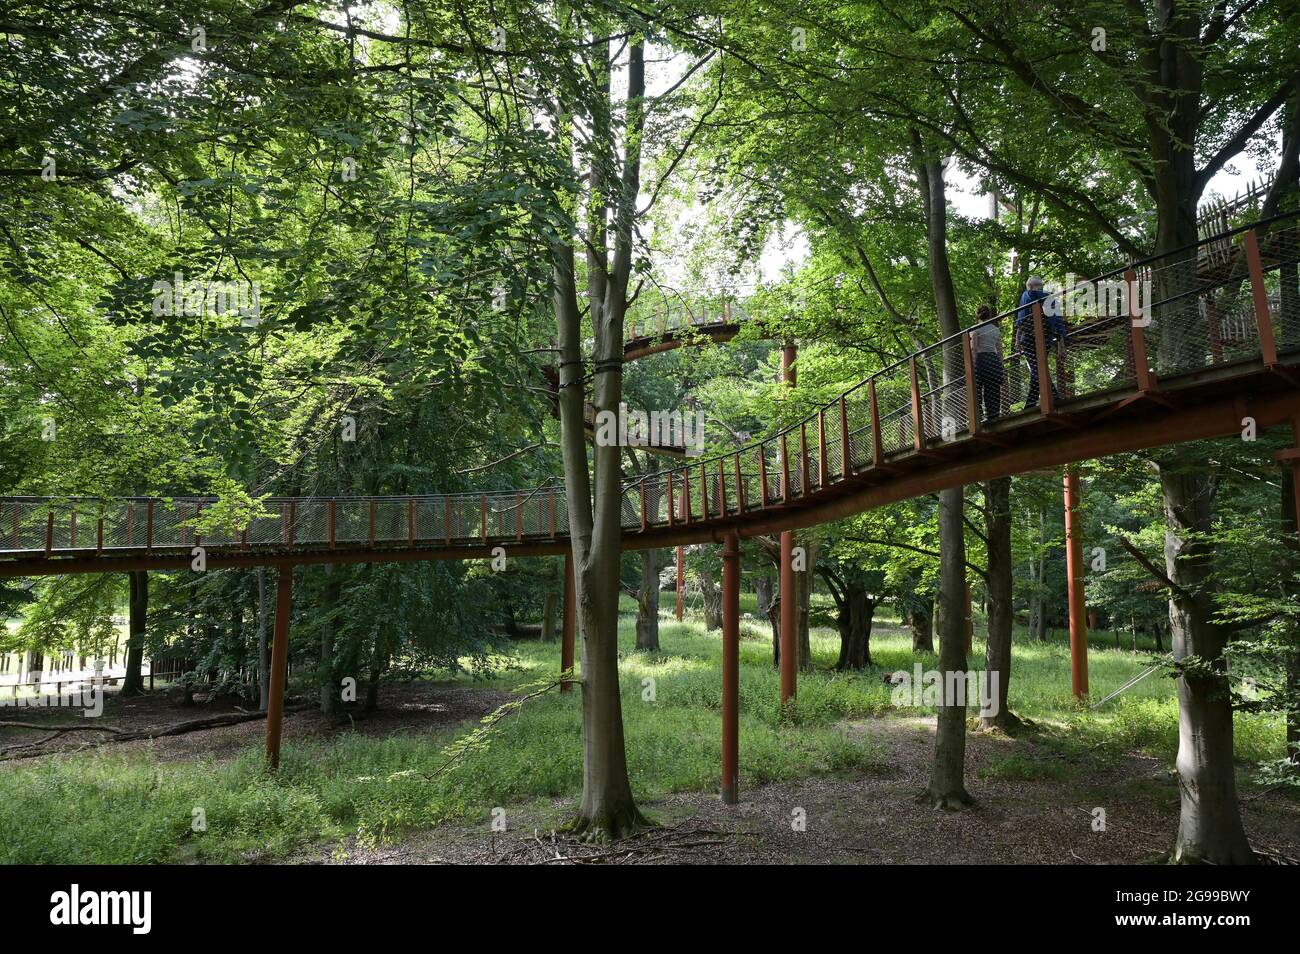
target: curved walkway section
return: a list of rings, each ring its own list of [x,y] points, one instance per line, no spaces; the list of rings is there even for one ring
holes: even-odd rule
[[[763,441],[732,452],[624,482],[624,546],[638,549],[720,539],[729,530],[748,535],[809,526],[947,487],[1115,453],[1237,433],[1250,416],[1258,429],[1300,420],[1300,290],[1297,281],[1300,241],[1296,212],[1205,238],[1195,245],[1086,281],[1024,309],[1016,309],[904,358]],[[405,497],[269,499],[263,513],[229,528],[211,527],[214,499],[0,498],[0,576],[188,567],[195,547],[202,547],[208,567],[483,557],[499,546],[516,555],[559,553],[567,548],[567,507],[560,479],[538,489]],[[655,348],[667,334],[693,333],[705,323],[629,331],[628,346]],[[1063,342],[1052,340],[1063,322],[1068,332]]]

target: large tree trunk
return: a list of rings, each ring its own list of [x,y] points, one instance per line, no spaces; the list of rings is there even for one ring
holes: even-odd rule
[[[964,687],[966,668],[965,595],[964,490],[960,486],[939,492],[940,597],[941,616],[939,668],[944,687],[937,717],[936,748],[929,785],[921,797],[936,807],[954,810],[972,803],[964,785],[965,719],[966,709],[964,695],[951,690],[959,679]],[[938,156],[913,129],[912,144],[926,219],[928,267],[941,333],[946,340],[961,334],[961,328],[947,254],[946,215],[946,196],[943,167]],[[960,347],[945,348],[943,373],[945,385],[965,375]]]
[[[561,441],[573,558],[578,622],[582,634],[581,667],[583,744],[583,792],[577,815],[567,827],[573,833],[599,839],[618,839],[647,823],[634,802],[627,770],[618,673],[618,619],[619,569],[622,528],[621,447],[599,443],[593,448],[594,476],[589,472],[584,423],[582,333],[576,290],[573,246],[560,238],[552,244],[554,299],[560,355]],[[632,260],[634,207],[638,193],[644,86],[644,46],[639,40],[629,46],[626,146],[622,181],[617,184],[616,230],[613,266],[606,268],[606,195],[614,190],[601,161],[593,163],[590,173],[588,292],[594,337],[593,402],[598,412],[617,413],[622,394],[623,325]],[[599,109],[593,133],[599,149],[613,143]],[[609,79],[607,67],[600,78],[606,91]],[[607,64],[609,47],[607,40],[601,46]]]
[[[1181,863],[1245,864],[1255,861],[1241,822],[1236,793],[1233,751],[1233,716],[1223,652],[1230,635],[1212,621],[1213,603],[1212,547],[1204,541],[1212,529],[1216,487],[1214,478],[1206,475],[1204,459],[1188,459],[1180,466],[1166,459],[1160,467],[1166,519],[1165,552],[1166,573],[1176,587],[1171,594],[1169,613],[1175,665],[1179,667],[1179,746],[1177,758],[1181,796],[1180,825],[1173,857]]]
[[[906,613],[907,623],[912,634],[913,652],[918,653],[923,652],[934,653],[933,633],[934,629],[933,604],[932,599],[917,597],[917,602],[908,608]]]
[[[129,631],[126,656],[126,671],[122,684],[120,696],[133,696],[141,694],[144,689],[142,670],[147,621],[148,597],[148,571],[133,571],[128,574],[129,578]]]
[[[637,596],[638,610],[636,621],[636,649],[653,652],[659,652],[659,607],[660,593],[659,576],[661,551],[653,549],[641,550],[641,581]]]
[[[999,728],[1012,731],[1022,723],[1008,708],[1008,691],[1011,672],[1011,658],[1013,627],[1013,567],[1010,499],[1011,477],[989,480],[985,486],[987,553],[987,631],[985,680],[987,686],[996,679],[996,693],[986,690],[985,696],[996,701],[994,711],[981,713],[981,723],[984,728]]]
[[[844,605],[836,618],[841,640],[840,654],[834,669],[841,671],[854,671],[867,668],[873,665],[870,654],[870,641],[875,605],[866,590],[850,577],[845,584]]]

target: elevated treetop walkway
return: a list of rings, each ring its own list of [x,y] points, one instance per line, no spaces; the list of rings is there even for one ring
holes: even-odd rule
[[[1251,422],[1257,430],[1289,422],[1300,445],[1300,232],[1294,212],[1214,235],[1187,248],[1139,262],[1063,293],[1070,305],[1084,299],[1063,347],[1051,349],[1040,303],[1023,317],[1014,309],[894,363],[766,439],[735,451],[623,482],[623,546],[639,548],[723,541],[722,801],[738,799],[739,537],[782,531],[783,570],[790,565],[791,531],[937,490],[1115,453],[1238,433]],[[499,546],[516,555],[567,554],[561,672],[574,668],[574,591],[564,487],[554,478],[539,489],[369,498],[274,498],[264,502],[268,511],[227,529],[211,527],[202,515],[220,504],[210,499],[0,498],[0,577],[187,568],[200,547],[208,569],[264,565],[279,566],[267,725],[267,760],[275,768],[279,759],[294,565],[317,563],[380,562],[485,557]],[[782,607],[782,701],[794,695],[794,616]],[[1073,536],[1070,574],[1072,653],[1079,663],[1084,641],[1074,639],[1075,615],[1082,615],[1081,558]],[[687,328],[644,330],[633,326],[624,356],[646,353]],[[978,377],[974,340],[997,343],[1002,362],[985,361]],[[1026,403],[1033,379],[1044,383],[1040,401]],[[1294,449],[1281,455],[1289,466],[1300,457]]]
[[[1016,308],[993,318],[1005,368],[992,414],[974,370],[971,330],[935,343],[872,375],[803,419],[748,447],[623,482],[624,545],[635,549],[717,541],[730,529],[745,536],[814,525],[939,489],[1105,455],[1238,432],[1249,415],[1260,429],[1290,421],[1300,403],[1300,311],[1295,280],[1300,241],[1296,212],[1206,238],[1177,252],[1133,264],[1061,293],[1071,331],[1064,349],[1049,348],[1037,306],[1017,341]],[[228,528],[198,529],[216,501],[209,498],[123,499],[0,497],[0,577],[189,567],[193,548],[203,546],[208,567],[474,558],[501,546],[518,555],[563,553],[567,546],[567,508],[560,478],[539,487],[505,491],[364,498],[269,498],[263,514]],[[662,347],[666,336],[711,327],[733,336],[739,324],[733,311],[672,325],[630,327],[627,354]],[[1056,382],[1037,405],[1024,407],[1033,368],[1039,380]]]

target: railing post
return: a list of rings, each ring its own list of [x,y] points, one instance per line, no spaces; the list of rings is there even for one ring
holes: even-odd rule
[[[647,528],[646,479],[643,476],[639,481],[640,495],[640,518],[641,530],[644,532]],[[552,537],[555,537],[554,528],[554,523],[552,523]],[[554,493],[552,490],[552,505],[554,502]]]
[[[1134,313],[1134,305],[1137,300],[1136,291],[1137,278],[1135,270],[1131,267],[1124,271],[1126,286],[1126,306],[1128,313],[1129,335],[1129,346],[1138,392],[1147,393],[1155,389],[1156,377],[1150,369],[1147,356],[1143,326],[1133,320],[1139,316]]]
[[[1047,356],[1043,314],[1040,300],[1032,303],[1032,312],[1035,340],[1035,354],[1039,391],[1038,395],[1040,411],[1044,416],[1054,413],[1054,401],[1053,382],[1050,376]]]
[[[690,486],[690,479],[689,470],[684,468],[682,474],[680,482],[682,486],[683,494],[682,507],[683,505],[683,522],[689,524],[693,519]]]
[[[515,499],[516,505],[516,539],[521,542],[523,538],[522,503],[522,496],[520,492],[516,491]]]
[[[916,357],[912,355],[909,359],[909,369],[912,412],[912,420],[914,432],[914,450],[921,451],[925,445],[925,424],[924,411],[922,406]]]
[[[77,512],[74,504],[71,510],[70,515],[70,532],[69,543],[71,549],[75,549],[77,542]]]
[[[1256,230],[1252,229],[1245,233],[1244,240],[1245,248],[1262,359],[1265,367],[1272,368],[1278,364],[1276,344],[1271,318]]]
[[[327,532],[328,546],[331,550],[335,547],[336,539],[336,501],[332,498],[327,504]]]
[[[737,504],[738,514],[743,513],[746,506],[746,489],[743,478],[739,451],[737,451],[734,457],[734,466],[737,488]]]
[[[760,509],[765,508],[768,498],[766,463],[765,451],[763,443],[758,444],[758,453],[760,477]]]
[[[969,333],[962,331],[961,340],[966,381],[966,389],[968,424],[967,430],[970,435],[976,435],[981,429],[980,411],[976,388],[974,358],[972,352]]]
[[[51,507],[47,512],[47,520],[44,549],[46,557],[50,556],[53,546],[54,511]]]
[[[154,501],[151,499],[146,502],[146,552],[150,552],[152,548],[154,520]]]
[[[701,461],[700,483],[700,487],[702,514],[702,518],[706,520],[710,517],[709,508],[709,497],[707,485],[706,465]]]
[[[368,532],[369,548],[374,549],[376,542],[376,517],[377,501],[370,499],[368,509]]]
[[[1221,320],[1213,294],[1213,290],[1209,290],[1205,299],[1211,355],[1213,364],[1222,364],[1224,359],[1222,343]]]
[[[481,495],[480,504],[480,524],[481,538],[482,542],[486,542],[488,537],[487,512],[487,504],[485,495]]]
[[[549,522],[550,538],[555,539],[557,535],[557,507],[555,490],[551,487],[549,498]],[[642,502],[643,525],[644,530],[644,496]]]
[[[135,525],[135,518],[134,505],[128,502],[126,510],[126,543],[127,547],[134,547]],[[14,518],[14,549],[18,549],[18,511],[15,507]]]
[[[676,503],[673,485],[673,475],[671,470],[668,470],[666,477],[667,522],[669,527],[674,526],[676,517],[675,511]]]
[[[292,499],[289,504],[289,513],[288,542],[289,546],[295,545],[296,539],[296,519],[297,515],[296,506],[296,499]]]

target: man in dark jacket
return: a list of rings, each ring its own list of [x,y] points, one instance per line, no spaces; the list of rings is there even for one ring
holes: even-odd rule
[[[1059,296],[1050,295],[1044,290],[1042,278],[1030,277],[1020,300],[1014,327],[1017,350],[1025,357],[1029,367],[1029,382],[1025,410],[1040,403],[1037,355],[1033,316],[1033,303],[1040,302],[1043,312],[1043,326],[1045,346],[1049,353],[1054,345],[1062,349],[1068,332],[1060,313]],[[1049,373],[1048,384],[1055,399],[1059,397]]]

